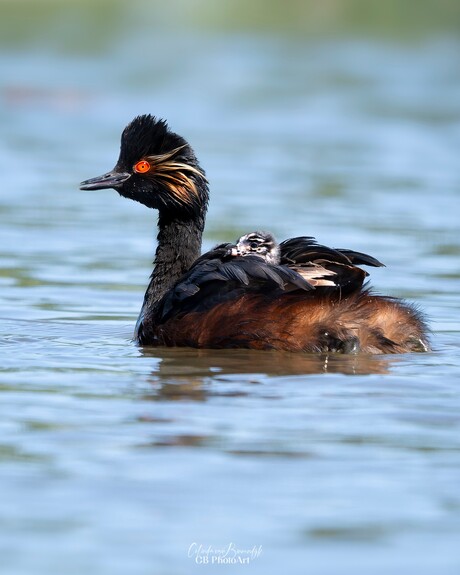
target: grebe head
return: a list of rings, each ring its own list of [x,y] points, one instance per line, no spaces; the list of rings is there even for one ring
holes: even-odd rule
[[[151,208],[157,209],[164,214],[169,213],[176,215],[192,215],[202,213],[206,210],[208,199],[207,181],[204,172],[199,165],[194,152],[185,139],[171,131],[165,121],[150,115],[143,115],[135,118],[124,130],[121,137],[121,145],[119,158],[114,169],[106,174],[85,181],[80,184],[81,190],[93,190],[113,188],[121,195],[139,202]]]

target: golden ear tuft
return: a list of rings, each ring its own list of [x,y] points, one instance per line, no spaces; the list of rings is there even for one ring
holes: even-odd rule
[[[169,189],[172,199],[181,204],[192,204],[194,197],[199,199],[199,194],[195,183],[192,177],[193,174],[205,180],[204,174],[198,169],[186,163],[178,161],[175,158],[178,154],[185,146],[184,145],[163,154],[148,156],[146,160],[138,163],[135,167],[142,163],[148,163],[150,166],[150,172],[155,179],[161,181]]]

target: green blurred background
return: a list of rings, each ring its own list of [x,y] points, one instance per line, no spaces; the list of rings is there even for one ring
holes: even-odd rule
[[[1,42],[10,46],[39,42],[58,45],[69,50],[88,51],[103,47],[107,37],[122,33],[126,26],[145,26],[203,30],[216,32],[241,31],[256,33],[271,32],[315,37],[342,34],[378,36],[389,39],[417,39],[429,34],[459,33],[460,27],[460,3],[456,0],[388,0],[384,1],[362,0],[253,0],[249,1],[239,0],[215,2],[211,0],[172,0],[168,2],[137,0],[126,2],[119,0],[0,0],[2,14],[0,25]],[[84,23],[84,30],[78,26]]]

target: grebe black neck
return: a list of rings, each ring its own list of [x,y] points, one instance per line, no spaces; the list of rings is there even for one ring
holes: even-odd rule
[[[135,118],[123,131],[119,158],[114,169],[105,175],[81,182],[81,190],[92,190],[113,187],[120,195],[134,200],[159,211],[158,228],[158,246],[156,251],[151,284],[147,292],[145,305],[153,305],[176,280],[189,268],[191,264],[200,254],[202,238],[209,196],[207,180],[204,171],[200,166],[193,150],[185,139],[171,131],[165,121],[149,115],[143,115]]]

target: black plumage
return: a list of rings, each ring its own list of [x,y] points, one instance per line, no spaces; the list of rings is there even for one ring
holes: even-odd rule
[[[201,243],[208,201],[208,182],[194,152],[185,139],[171,131],[164,121],[146,115],[135,118],[123,131],[119,159],[113,171],[83,182],[80,187],[87,190],[114,187],[121,195],[158,210],[158,245],[155,256],[155,265],[136,327],[135,338],[140,344],[205,347],[245,347],[257,349],[280,349],[292,351],[321,351],[387,353],[429,350],[427,329],[422,316],[414,307],[397,299],[374,295],[363,285],[368,273],[358,267],[364,265],[377,267],[384,265],[370,255],[349,249],[334,249],[318,244],[315,239],[307,236],[289,239],[278,245],[269,233],[257,231],[242,237],[236,244],[222,244],[200,257]]]

